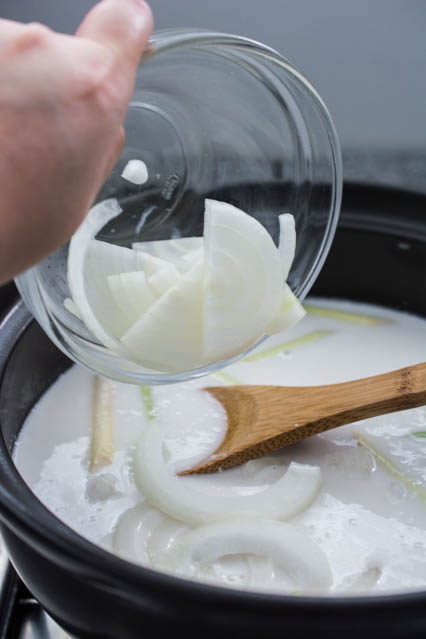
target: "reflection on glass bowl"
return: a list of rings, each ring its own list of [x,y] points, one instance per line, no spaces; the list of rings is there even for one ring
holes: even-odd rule
[[[303,299],[313,284],[327,255],[334,235],[340,208],[342,173],[339,145],[330,115],[316,91],[296,68],[276,52],[262,44],[237,36],[199,31],[166,30],[153,36],[151,48],[139,68],[133,98],[125,121],[126,142],[121,156],[98,195],[96,202],[113,197],[118,200],[123,212],[97,235],[98,239],[129,248],[135,242],[203,235],[204,199],[209,198],[229,202],[262,222],[277,244],[279,231],[278,216],[289,211],[295,216],[297,236],[296,253],[288,283],[299,299]],[[72,359],[103,375],[127,382],[157,384],[181,381],[209,373],[225,364],[221,362],[179,373],[156,372],[135,364],[111,352],[97,341],[80,320],[64,307],[64,300],[70,296],[67,278],[68,244],[16,279],[19,291],[34,316],[51,339]],[[123,179],[122,173],[129,160],[141,160],[148,168],[148,179],[141,185]]]

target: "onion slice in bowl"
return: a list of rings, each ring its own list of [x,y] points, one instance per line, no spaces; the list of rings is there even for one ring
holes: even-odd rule
[[[154,568],[178,575],[196,579],[205,565],[216,561],[225,556],[240,554],[249,554],[261,557],[271,557],[275,565],[284,571],[291,585],[292,590],[307,591],[324,590],[332,585],[332,575],[327,558],[320,548],[298,527],[278,521],[260,519],[256,520],[237,519],[201,526],[190,532],[181,534],[168,550],[149,557]],[[251,586],[264,586],[265,584],[251,583]]]
[[[138,251],[134,250],[134,253],[137,254],[142,261],[142,268],[147,278],[148,278],[164,270],[175,270],[174,266],[166,260],[153,256],[148,253],[142,251]]]
[[[201,357],[202,322],[203,280],[203,263],[198,263],[161,297],[148,310],[122,337],[122,342],[131,354],[134,361],[140,361],[143,365],[155,370],[169,371],[178,371],[194,368],[199,365]]]
[[[122,347],[117,339],[112,334],[108,328],[102,324],[91,304],[97,303],[88,299],[87,282],[85,263],[90,243],[99,231],[110,221],[119,215],[122,210],[116,199],[108,199],[97,204],[91,209],[73,236],[69,244],[67,273],[69,286],[72,298],[86,326],[103,345],[118,353],[122,354]],[[107,314],[103,311],[100,316],[105,320]],[[107,289],[107,279],[102,285]],[[105,301],[109,297],[101,295]],[[93,290],[96,295],[96,285]]]
[[[289,286],[285,284],[281,303],[275,318],[266,326],[266,333],[270,335],[283,331],[290,328],[303,318],[306,314],[305,310],[291,290]]]
[[[141,256],[131,249],[92,239],[88,246],[84,268],[86,297],[91,308],[102,327],[113,337],[120,337],[131,324],[127,315],[126,308],[116,303],[111,291],[108,281],[109,276],[137,271],[142,268],[143,261]]]
[[[179,272],[183,274],[189,271],[195,264],[200,263],[204,263],[204,248],[203,246],[198,249],[189,252],[185,254],[176,267],[178,268]]]
[[[148,284],[155,297],[158,298],[165,294],[169,290],[177,283],[181,277],[178,271],[174,265],[170,263],[167,268],[161,269],[159,272],[155,273],[148,278]]]
[[[264,336],[266,327],[276,314],[281,301],[283,285],[281,264],[279,252],[267,230],[254,218],[230,204],[206,199],[204,225],[205,273],[204,331],[204,356],[206,362],[216,361],[238,355]]]
[[[122,211],[117,200],[109,199],[94,206],[71,240],[68,257],[68,279],[73,301],[81,320],[100,343],[114,353],[152,370],[172,373],[190,370],[239,355],[266,335],[284,330],[303,317],[304,311],[283,281],[283,259],[288,259],[284,267],[288,269],[294,255],[295,237],[294,218],[287,214],[280,216],[281,246],[277,248],[267,230],[254,218],[228,203],[205,200],[204,236],[138,243],[131,249],[95,240],[95,234]]]
[[[294,259],[296,247],[296,239],[295,220],[293,215],[287,213],[279,215],[280,234],[279,239],[279,244],[278,248],[281,260],[282,268],[282,274],[284,282],[287,281],[290,270]]]
[[[132,244],[132,248],[138,250],[143,251],[155,257],[168,261],[177,266],[188,253],[202,248],[203,244],[203,237],[186,237],[164,240],[157,240],[142,242],[136,242]]]
[[[285,474],[276,482],[258,493],[241,496],[236,495],[224,496],[203,493],[190,485],[191,477],[177,477],[164,459],[161,428],[156,422],[152,422],[140,439],[135,452],[133,465],[136,484],[142,495],[146,497],[151,504],[170,516],[191,525],[198,525],[232,518],[237,516],[284,520],[288,519],[304,510],[313,502],[319,491],[321,483],[321,473],[318,467],[291,463]]]
[[[156,299],[143,271],[136,271],[134,272],[125,272],[115,275],[109,275],[107,279],[111,293],[116,304],[126,318],[122,325],[123,329],[122,334],[123,334],[155,303]]]

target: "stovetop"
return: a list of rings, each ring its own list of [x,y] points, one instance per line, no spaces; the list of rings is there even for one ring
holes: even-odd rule
[[[0,639],[76,639],[65,633],[46,613],[29,592],[19,578],[10,563],[3,544],[0,544]]]

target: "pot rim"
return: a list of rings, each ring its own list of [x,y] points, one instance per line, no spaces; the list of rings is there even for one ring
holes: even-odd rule
[[[161,599],[167,607],[166,589],[173,592],[174,597],[185,598],[212,606],[224,601],[229,609],[233,605],[267,608],[272,612],[284,612],[289,606],[293,610],[320,610],[334,612],[359,609],[380,611],[389,607],[424,606],[426,602],[426,590],[387,594],[354,596],[292,596],[270,593],[245,591],[196,582],[163,573],[131,563],[113,554],[80,536],[60,520],[43,505],[20,476],[7,449],[4,439],[2,434],[0,440],[0,521],[23,541],[32,546],[35,550],[73,572],[78,568],[79,572],[119,593],[121,584],[127,584],[126,599],[135,585],[134,595],[137,599],[141,593],[146,599],[146,587],[154,598],[153,605],[158,608],[159,603],[155,596],[156,591],[162,592]],[[0,393],[9,360],[18,342],[34,322],[29,312],[22,301],[17,301],[0,324]]]

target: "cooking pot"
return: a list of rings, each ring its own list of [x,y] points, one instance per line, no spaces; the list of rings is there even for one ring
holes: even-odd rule
[[[342,635],[348,638],[363,636],[391,639],[424,637],[426,632],[426,591],[404,594],[355,597],[301,597],[239,591],[195,583],[131,564],[88,542],[61,522],[42,505],[20,477],[11,458],[14,444],[26,416],[40,396],[71,363],[47,338],[20,301],[9,310],[0,327],[0,422],[0,528],[16,571],[34,596],[69,633],[79,638],[138,639],[183,632],[185,637],[238,637],[251,638],[283,636],[304,639]],[[426,232],[423,197],[398,191],[362,188],[352,185],[345,188],[343,211],[332,249],[312,293],[330,297],[372,302],[426,316],[425,274],[426,254]]]

